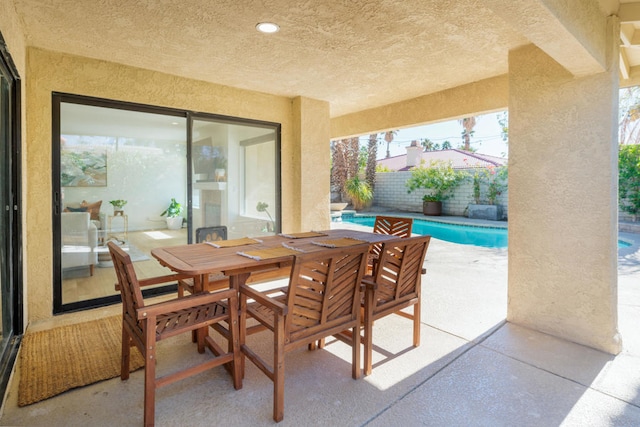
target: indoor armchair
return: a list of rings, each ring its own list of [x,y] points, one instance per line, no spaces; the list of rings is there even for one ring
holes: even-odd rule
[[[90,220],[90,214],[87,212],[61,212],[62,270],[74,269],[81,267],[88,267],[91,276],[94,272],[94,267],[98,261],[98,254],[95,249],[98,243],[98,231],[96,227]]]

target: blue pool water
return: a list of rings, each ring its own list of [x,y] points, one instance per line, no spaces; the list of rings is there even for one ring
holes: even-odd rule
[[[424,235],[430,235],[435,238],[455,243],[495,248],[503,248],[508,246],[507,232],[507,228],[487,227],[479,227],[475,226],[451,224],[414,219],[412,231],[417,234]],[[342,221],[373,227],[376,218],[372,216],[343,216]],[[618,241],[618,247],[628,247],[631,246],[628,242]]]

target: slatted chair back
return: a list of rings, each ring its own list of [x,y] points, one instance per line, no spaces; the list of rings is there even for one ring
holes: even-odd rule
[[[352,376],[355,380],[361,376],[360,360],[361,284],[366,266],[368,245],[364,244],[350,247],[296,255],[291,270],[289,284],[287,288],[261,292],[245,284],[240,286],[241,304],[241,331],[246,329],[246,316],[252,317],[274,334],[273,362],[270,364],[244,343],[244,335],[241,332],[241,345],[244,355],[274,382],[274,396],[273,417],[274,421],[282,421],[284,414],[284,359],[285,353],[304,346],[314,347],[316,341],[349,329],[357,336],[352,345]],[[247,299],[254,299],[253,303],[247,304]]]
[[[333,255],[328,251],[324,254],[310,254],[296,257],[292,270],[286,304],[288,306],[290,315],[286,317],[285,328],[285,337],[290,344],[299,341],[304,345],[308,344],[308,338],[319,333],[326,334],[326,330],[335,326],[355,321],[359,312],[360,300],[360,285],[363,275],[361,265],[364,257],[361,249],[344,250],[338,255]]]
[[[384,242],[382,246],[382,251],[379,261],[379,266],[373,280],[376,284],[374,299],[374,313],[380,313],[403,302],[420,296],[421,272],[431,236],[417,236],[413,237]]]
[[[209,242],[218,241],[227,239],[227,227],[223,225],[217,226],[201,227],[195,230],[196,243]]]
[[[364,319],[364,332],[363,341],[365,345],[364,365],[365,375],[371,374],[372,366],[372,329],[374,320],[395,313],[413,320],[413,344],[416,348],[420,343],[421,282],[423,271],[423,265],[431,236],[415,236],[417,237],[401,238],[382,243],[382,249],[374,276],[365,278]],[[407,313],[400,310],[413,306],[413,314]]]
[[[137,309],[144,307],[144,301],[137,277],[130,256],[121,248],[112,242],[108,242],[108,246],[114,266],[121,295],[123,312],[123,322],[128,328],[132,339],[136,340],[136,344],[142,344],[144,339],[144,333],[142,327],[142,322],[137,320]]]
[[[374,233],[397,236],[397,237],[404,238],[410,237],[412,233],[412,229],[413,219],[411,218],[394,217],[386,216],[376,216],[373,229]],[[382,244],[379,243],[372,246],[370,252],[375,259],[379,258],[382,248]]]
[[[235,289],[180,298],[146,306],[142,297],[141,286],[170,282],[185,277],[178,274],[138,280],[129,255],[115,243],[109,241],[108,245],[118,280],[116,287],[120,290],[123,303],[122,351],[121,362],[121,380],[129,379],[130,347],[135,344],[145,360],[144,415],[144,426],[154,426],[155,398],[155,388],[167,385],[190,376],[201,373],[210,368],[231,363],[234,387],[239,390],[242,386],[241,355],[239,346],[238,313],[238,302],[237,293]],[[176,372],[156,378],[156,342],[182,333],[196,332],[199,353],[204,353],[206,345],[214,357]],[[224,351],[208,334],[209,327],[223,321],[229,326],[228,339],[228,351]]]

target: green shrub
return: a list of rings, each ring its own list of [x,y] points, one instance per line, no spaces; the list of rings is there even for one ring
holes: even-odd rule
[[[354,209],[357,210],[364,208],[373,200],[373,192],[367,182],[362,180],[360,180],[356,175],[355,177],[348,179],[345,184],[345,191],[350,198]]]
[[[431,162],[427,168],[423,165],[411,169],[411,177],[405,184],[408,189],[408,194],[418,189],[427,189],[432,191],[423,196],[423,201],[443,201],[450,197],[450,192],[454,189],[467,177],[467,173],[455,170],[450,163],[446,163],[442,161]]]
[[[640,213],[640,145],[621,145],[619,152],[619,205],[622,210],[637,217]]]

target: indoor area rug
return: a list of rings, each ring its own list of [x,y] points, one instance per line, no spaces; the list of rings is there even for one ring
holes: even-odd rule
[[[23,338],[20,351],[20,377],[18,397],[18,406],[25,406],[54,396],[68,390],[119,376],[121,363],[121,346],[122,324],[121,315],[31,333],[27,331]],[[131,348],[131,371],[138,369],[144,365],[144,360],[137,349]]]

